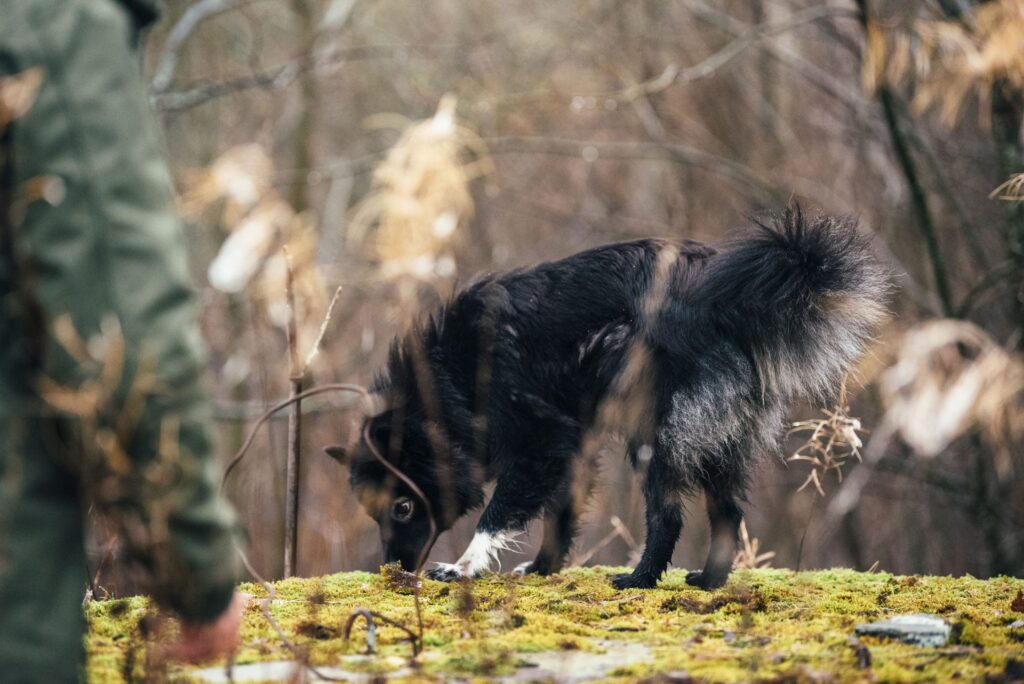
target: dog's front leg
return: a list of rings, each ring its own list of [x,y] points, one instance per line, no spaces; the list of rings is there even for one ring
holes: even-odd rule
[[[655,458],[649,467],[644,488],[646,508],[646,543],[641,559],[632,573],[615,575],[611,580],[618,589],[633,588],[653,588],[667,568],[683,526],[682,507],[682,495],[671,473]]]
[[[498,555],[502,550],[512,548],[517,544],[516,537],[522,532],[515,530],[493,531],[482,531],[479,527],[463,555],[453,564],[437,562],[437,566],[426,571],[426,576],[431,579],[442,581],[452,581],[464,578],[475,578],[499,566]]]
[[[474,578],[501,566],[497,556],[501,551],[516,547],[516,539],[525,529],[527,523],[539,514],[544,500],[541,486],[528,487],[518,478],[500,481],[478,524],[475,535],[464,553],[454,564],[440,563],[425,573],[428,578],[443,581],[451,581],[463,578]]]

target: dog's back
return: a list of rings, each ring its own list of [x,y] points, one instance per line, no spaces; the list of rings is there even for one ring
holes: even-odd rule
[[[474,296],[493,297],[504,300],[496,321],[493,359],[495,388],[505,397],[517,398],[522,393],[588,423],[595,402],[600,401],[615,383],[631,350],[643,340],[650,339],[652,313],[673,295],[669,290],[704,270],[702,265],[716,250],[696,242],[645,239],[606,245],[551,262],[490,279],[479,285]]]

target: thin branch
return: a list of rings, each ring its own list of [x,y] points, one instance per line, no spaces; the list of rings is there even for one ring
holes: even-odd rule
[[[167,92],[154,92],[152,97],[155,108],[164,113],[172,113],[190,109],[216,98],[254,88],[269,90],[280,90],[290,85],[298,74],[300,62],[296,61],[258,73],[250,74],[226,81],[196,85],[183,90]]]
[[[374,611],[363,609],[356,609],[349,616],[342,630],[342,638],[347,641],[350,639],[352,629],[357,619],[361,617],[367,622],[367,651],[369,655],[375,653],[375,633],[376,629],[374,621],[375,618],[406,633],[412,648],[412,657],[416,659],[422,646],[416,634],[403,624]]]
[[[221,479],[220,490],[223,491],[226,481],[233,470],[244,457],[254,441],[261,427],[279,411],[290,406],[296,402],[317,395],[332,392],[341,392],[354,393],[362,396],[366,396],[366,389],[360,386],[348,383],[330,383],[312,387],[301,392],[272,406],[260,416],[250,431],[246,439],[226,467]]]
[[[199,25],[210,18],[247,4],[254,0],[199,0],[188,8],[171,30],[165,43],[151,83],[151,90],[159,95],[171,86],[178,63],[178,55],[183,45]]]
[[[986,269],[991,265],[985,250],[978,237],[978,232],[971,220],[959,196],[950,183],[931,143],[920,131],[915,128],[907,131],[916,150],[924,156],[925,162],[936,183],[938,192],[941,197],[946,199],[960,223],[961,228],[960,233],[965,236],[966,242],[973,258],[981,268]]]
[[[1016,264],[1011,260],[1007,260],[987,270],[982,278],[974,284],[962,300],[957,311],[957,317],[966,318],[973,308],[978,297],[988,290],[998,285],[1005,279],[1012,275],[1016,268]]]
[[[856,18],[856,12],[844,7],[822,5],[795,12],[785,19],[753,25],[742,23],[743,30],[734,32],[735,39],[697,64],[681,69],[676,64],[669,64],[659,76],[644,82],[631,84],[619,91],[591,94],[598,99],[610,98],[622,101],[632,101],[665,90],[674,85],[686,85],[712,77],[748,49],[765,38],[775,36],[817,21],[841,17]]]
[[[301,56],[271,68],[218,82],[200,82],[176,91],[158,91],[154,89],[152,95],[153,104],[160,112],[173,113],[190,109],[222,96],[256,88],[266,90],[281,90],[291,85],[302,72],[362,60],[393,58],[407,56],[413,51],[430,49],[435,46],[387,45],[368,45],[335,50],[310,58]],[[450,48],[455,51],[457,45]]]
[[[347,678],[338,678],[330,676],[320,671],[308,662],[307,654],[290,640],[284,630],[270,612],[269,607],[276,597],[276,588],[259,574],[242,548],[236,542],[235,549],[250,575],[267,591],[268,596],[260,601],[261,612],[287,650],[291,653],[299,667],[307,669],[320,679],[327,681],[347,681]],[[229,681],[234,681],[230,674],[234,658],[230,658],[227,667]]]
[[[311,346],[301,368],[301,375],[305,375],[321,349],[323,339],[333,315],[334,310],[339,299],[343,288],[340,285],[335,291],[329,304],[314,342]]]
[[[308,397],[329,392],[351,392],[365,398],[367,390],[360,386],[343,383],[332,383],[307,389],[277,404],[264,413],[252,428],[248,436],[223,473],[220,486],[222,493],[228,477],[233,469],[244,457],[251,446],[259,430],[275,413]],[[430,529],[429,540],[421,552],[416,567],[417,572],[421,569],[438,537],[438,528],[431,504],[418,485],[396,466],[381,455],[368,434],[370,425],[364,427],[363,438],[373,456],[397,478],[403,482],[420,500],[428,517]],[[267,590],[268,594],[261,607],[264,615],[285,645],[306,668],[325,679],[334,680],[318,672],[301,657],[302,653],[288,639],[283,630],[270,614],[269,606],[277,591],[255,569],[242,549],[236,543],[236,550],[250,574]],[[422,615],[420,590],[417,583],[414,592],[414,603],[418,626],[418,638],[413,642],[414,656],[422,649],[425,628]],[[409,633],[407,628],[379,614],[375,615]]]
[[[763,38],[778,35],[807,24],[818,22],[824,19],[843,18],[857,18],[857,13],[849,8],[836,6],[822,5],[797,11],[785,19],[750,26],[740,35],[725,47],[696,65],[681,71],[675,81],[678,84],[682,83],[686,84],[709,77]]]
[[[873,124],[868,115],[868,103],[859,89],[852,88],[835,77],[835,75],[799,54],[773,41],[765,41],[764,48],[767,54],[783,65],[797,73],[822,92],[832,97],[845,106],[857,119]],[[740,36],[751,29],[751,25],[733,16],[702,0],[683,0],[688,9],[701,19],[735,36]],[[880,127],[872,126],[880,131]]]
[[[222,400],[215,403],[213,410],[213,419],[220,421],[247,421],[257,419],[265,413],[273,406],[287,400],[285,397],[271,400],[226,401]],[[332,412],[349,408],[357,401],[353,399],[343,399],[341,400],[329,400],[325,402],[302,402],[302,415]],[[276,415],[272,419],[283,417]]]

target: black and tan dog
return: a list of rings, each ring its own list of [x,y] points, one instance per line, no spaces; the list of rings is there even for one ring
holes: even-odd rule
[[[804,216],[794,207],[716,249],[693,242],[649,239],[608,245],[535,267],[486,277],[471,285],[417,329],[394,342],[385,371],[375,380],[359,442],[347,447],[329,447],[327,452],[350,467],[351,485],[380,526],[386,559],[412,570],[425,547],[433,543],[427,511],[415,493],[375,458],[362,435],[424,492],[441,531],[484,502],[484,484],[496,484],[470,545],[456,564],[442,564],[426,573],[436,579],[470,578],[492,568],[497,556],[532,519],[544,514],[544,540],[537,558],[518,570],[545,574],[559,571],[571,545],[585,488],[576,487],[585,441],[598,428],[622,434],[634,465],[645,463],[646,547],[634,572],[613,578],[617,587],[653,587],[667,567],[683,525],[683,496],[703,488],[712,528],[711,548],[703,571],[691,572],[687,582],[707,589],[723,584],[730,571],[742,514],[740,507],[753,465],[765,454],[777,451],[787,405],[797,397],[826,399],[858,356],[884,316],[888,281],[852,220]]]

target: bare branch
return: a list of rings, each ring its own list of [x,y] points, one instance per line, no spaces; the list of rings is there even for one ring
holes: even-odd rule
[[[858,13],[846,7],[823,5],[798,11],[783,20],[751,26],[731,43],[693,67],[682,70],[674,81],[678,84],[686,84],[709,77],[763,38],[784,33],[798,27],[825,19],[842,18],[858,18]]]
[[[628,102],[663,91],[674,85],[686,85],[712,77],[748,49],[767,37],[775,36],[805,25],[826,19],[839,18],[857,18],[857,13],[849,8],[827,5],[808,8],[794,13],[783,20],[752,25],[731,18],[727,14],[705,6],[701,1],[695,0],[697,12],[712,14],[720,26],[724,16],[728,17],[726,29],[733,33],[735,39],[697,64],[681,69],[675,64],[669,64],[660,75],[647,81],[631,84],[621,90],[590,95],[597,98]]]
[[[576,140],[554,137],[526,136],[505,136],[484,139],[491,154],[541,154],[576,157],[592,161],[603,159],[639,159],[662,160],[682,165],[700,167],[755,191],[764,198],[774,201],[784,201],[786,196],[780,188],[762,179],[750,168],[736,161],[685,145],[673,143],[630,141],[594,141]]]
[[[251,89],[280,90],[289,86],[305,70],[313,70],[360,60],[398,58],[409,55],[413,51],[440,49],[458,49],[459,46],[368,45],[341,49],[333,49],[312,59],[302,56],[268,69],[217,82],[200,82],[176,91],[159,91],[154,86],[152,98],[155,107],[162,112],[170,113],[190,109],[216,98]]]
[[[247,4],[254,0],[199,0],[188,8],[171,30],[166,41],[151,82],[151,88],[154,93],[160,94],[167,90],[173,80],[178,62],[178,55],[182,46],[200,24],[210,18]]]
[[[335,291],[329,304],[316,337],[303,363],[300,375],[305,375],[320,351],[323,339],[333,315],[333,312],[343,289],[340,285]]]
[[[301,456],[301,400],[296,398],[302,391],[306,367],[300,367],[299,361],[298,323],[294,295],[294,273],[292,261],[286,245],[283,249],[286,266],[286,297],[289,314],[287,330],[287,336],[290,364],[290,398],[295,399],[289,415],[288,428],[288,445],[286,459],[286,504],[284,558],[283,565],[285,578],[291,577],[296,569],[297,559],[298,520],[299,502],[299,480]]]
[[[863,96],[860,90],[853,88],[842,82],[831,73],[797,53],[771,41],[764,41],[763,46],[768,54],[786,67],[795,71],[822,92],[832,97],[847,107],[858,120],[872,123],[867,100]],[[702,0],[684,0],[687,7],[698,17],[735,36],[741,36],[751,30],[751,25],[733,16]],[[781,32],[776,31],[769,35],[774,36]]]

